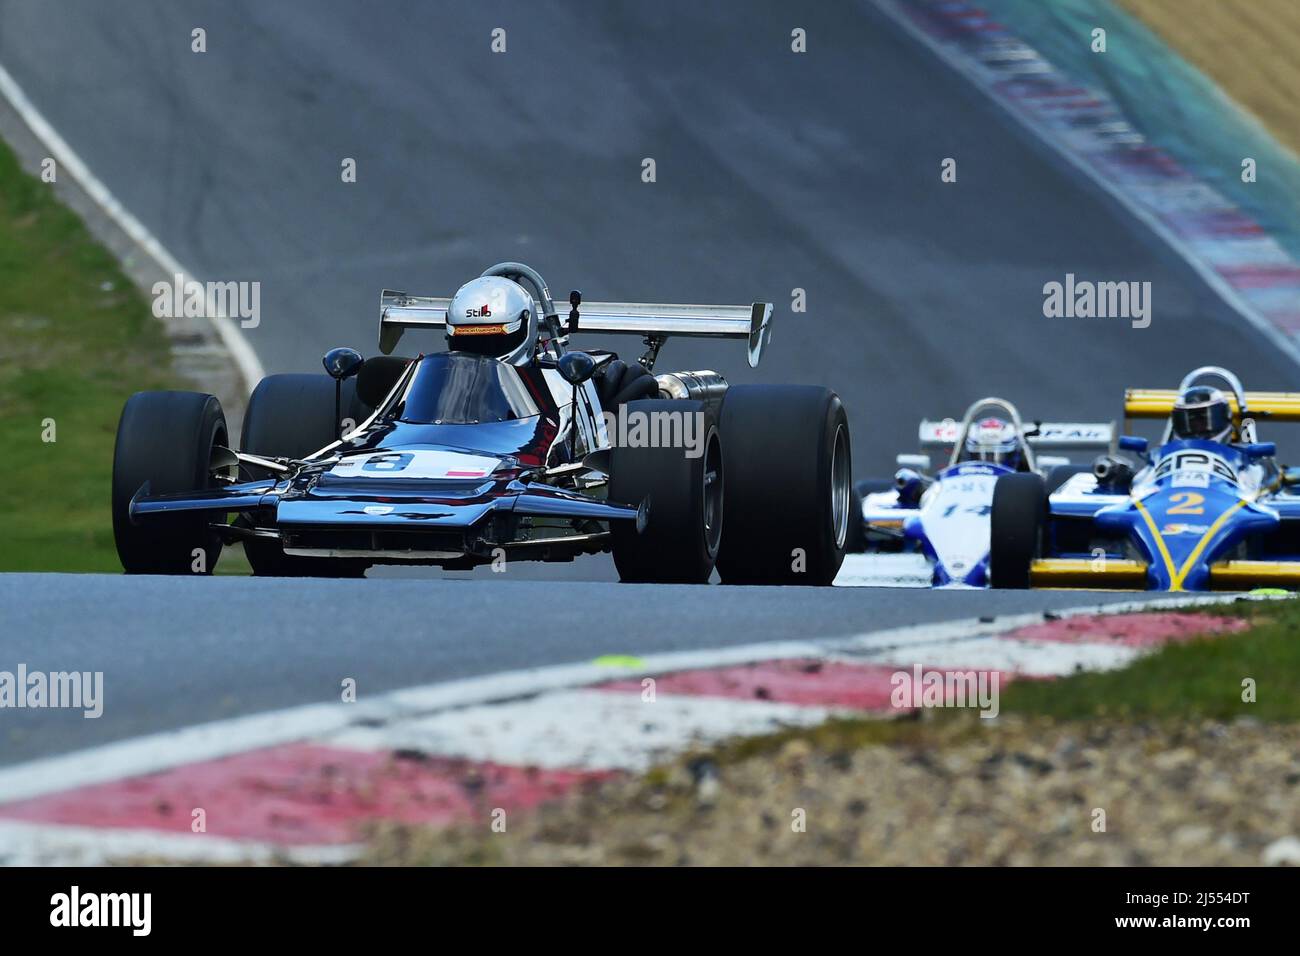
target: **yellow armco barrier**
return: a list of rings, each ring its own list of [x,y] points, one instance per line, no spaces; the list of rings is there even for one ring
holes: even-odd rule
[[[1233,560],[1210,565],[1210,587],[1217,590],[1247,590],[1258,587],[1300,588],[1300,562]]]
[[[1276,392],[1249,392],[1245,393],[1248,414],[1267,422],[1300,422],[1300,393]],[[1125,395],[1125,418],[1130,419],[1163,419],[1170,415],[1178,394],[1174,389],[1127,389]],[[1225,392],[1233,408],[1234,416],[1239,416],[1234,395],[1230,392]]]
[[[1031,587],[1133,590],[1146,590],[1148,564],[1130,559],[1073,559],[1051,558],[1032,561],[1030,572]]]

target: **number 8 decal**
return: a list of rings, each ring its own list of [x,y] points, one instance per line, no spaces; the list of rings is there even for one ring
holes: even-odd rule
[[[404,470],[415,457],[408,453],[396,453],[371,457],[362,467],[363,471],[380,472],[395,472]]]

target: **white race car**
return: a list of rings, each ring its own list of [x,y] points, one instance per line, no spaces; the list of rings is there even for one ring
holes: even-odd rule
[[[1074,463],[1063,454],[1095,454],[1114,450],[1116,431],[1114,423],[1035,423],[1026,428],[1016,408],[1007,400],[991,397],[973,403],[961,420],[921,421],[919,432],[922,455],[903,454],[896,457],[899,468],[893,479],[866,479],[855,484],[855,501],[860,519],[850,543],[853,551],[871,553],[911,553],[928,563],[931,586],[988,587],[988,561],[990,549],[990,517],[995,482],[1004,475],[1027,471],[1043,476],[1050,490],[1090,466]],[[932,473],[930,451],[947,455],[947,463]]]

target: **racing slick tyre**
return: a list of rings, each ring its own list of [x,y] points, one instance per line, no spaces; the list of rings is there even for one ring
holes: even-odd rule
[[[714,416],[701,401],[649,399],[627,402],[624,413],[629,416],[645,414],[653,424],[657,413],[668,413],[703,424],[698,432],[700,454],[688,458],[688,448],[615,446],[612,451],[608,500],[634,505],[647,501],[645,528],[640,534],[632,521],[610,522],[614,563],[622,582],[706,584],[712,574],[721,540],[724,495],[722,442]]]
[[[991,516],[991,531],[989,568],[990,585],[995,588],[1012,589],[1027,589],[1030,585],[1030,567],[1038,553],[1047,505],[1047,492],[1044,480],[1036,473],[1020,473],[999,477],[994,487]]]
[[[129,503],[147,482],[149,495],[199,491],[217,484],[208,471],[212,448],[228,444],[226,419],[216,396],[180,391],[136,392],[125,404],[117,428],[112,477],[112,515],[115,545],[123,567],[127,574],[211,574],[221,553],[222,542],[208,524],[220,518],[201,512],[155,514],[132,521]]]
[[[866,495],[894,490],[894,481],[889,479],[864,479],[855,483],[853,487],[849,521],[846,535],[845,546],[846,553],[861,553],[868,550],[866,531],[862,518],[862,507]]]
[[[241,444],[243,452],[268,457],[304,458],[338,439],[340,423],[334,422],[335,400],[335,382],[329,376],[308,374],[277,374],[263,378],[251,395],[243,419]],[[256,576],[362,577],[368,565],[365,561],[285,555],[279,542],[271,539],[247,538],[244,542],[245,554]],[[355,379],[343,382],[341,409],[343,418],[358,424],[366,413],[355,392]],[[245,467],[245,480],[256,480],[271,477],[267,471]],[[248,524],[242,517],[238,523]]]
[[[717,564],[723,584],[829,586],[834,580],[843,561],[853,502],[850,437],[846,413],[838,396],[828,389],[815,386],[739,385],[727,390],[721,412],[727,520]]]

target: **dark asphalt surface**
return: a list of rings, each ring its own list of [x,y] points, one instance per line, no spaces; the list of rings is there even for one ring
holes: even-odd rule
[[[668,343],[659,369],[717,367],[735,381],[827,383],[846,398],[859,477],[890,470],[894,453],[914,450],[917,419],[960,414],[972,399],[999,392],[1032,418],[1118,418],[1124,386],[1173,386],[1187,369],[1210,362],[1235,367],[1255,389],[1294,388],[1295,370],[1212,294],[1184,263],[867,4],[696,3],[161,2],[0,0],[0,62],[107,185],[187,266],[206,279],[261,281],[262,321],[249,338],[270,371],[316,369],[324,349],[346,343],[374,352],[380,288],[445,295],[496,260],[521,259],[539,268],[559,295],[576,286],[592,299],[776,303],[774,346],[760,371],[747,370],[739,344]],[[1079,600],[1058,595],[631,589],[591,583],[547,589],[523,581],[314,583],[231,580],[171,582],[0,578],[0,668],[14,661],[110,671],[111,714],[100,722],[6,714],[5,760],[234,713],[331,698],[343,674],[375,689],[618,650],[636,652],[843,631]],[[1134,331],[1126,321],[1044,319],[1041,287],[1070,273],[1087,279],[1151,281],[1154,307],[1152,327]],[[592,560],[538,574],[606,579],[608,562]],[[792,27],[807,29],[809,53],[790,52]],[[958,159],[958,183],[939,181],[943,158]],[[358,183],[340,182],[342,158],[358,160]],[[208,53],[190,52],[192,28],[206,28]],[[507,53],[490,53],[490,31],[507,29]],[[790,313],[792,289],[806,289],[808,312]],[[641,183],[642,158],[656,159],[657,183]],[[407,349],[440,347],[413,335]]]
[[[355,678],[360,698],[387,690],[552,663],[585,662],[606,654],[647,654],[783,640],[839,636],[927,622],[1131,600],[1132,595],[1054,592],[920,592],[906,589],[662,587],[573,582],[554,590],[523,581],[283,581],[236,578],[184,578],[0,574],[0,670],[103,671],[104,714],[87,720],[78,711],[0,710],[0,765],[141,734],[246,714],[338,699],[343,678]]]
[[[262,322],[248,335],[269,370],[317,370],[323,350],[343,343],[374,352],[380,288],[445,295],[495,261],[520,258],[539,268],[559,294],[578,286],[590,299],[776,303],[774,347],[759,372],[749,372],[740,345],[669,342],[660,369],[716,367],[736,381],[825,383],[841,393],[850,413],[860,475],[887,469],[898,451],[913,451],[918,418],[954,415],[988,392],[1003,393],[1031,417],[1119,417],[1123,387],[1173,387],[1184,372],[1207,361],[1238,368],[1252,388],[1293,387],[1296,371],[1238,319],[1172,254],[867,3],[654,3],[216,2],[0,0],[0,61],[115,194],[187,265],[205,278],[262,282]],[[1124,320],[1044,319],[1042,285],[1071,272],[1084,279],[1152,281],[1152,327],[1136,331]],[[806,28],[809,53],[790,52],[790,29]],[[940,161],[958,159],[958,183],[940,182]],[[339,181],[344,156],[358,161],[358,183]],[[208,53],[190,52],[190,30],[207,30]],[[490,31],[506,28],[507,53],[490,52]],[[657,183],[640,182],[644,157],[657,160]],[[790,313],[794,288],[806,289],[808,312]],[[411,336],[410,349],[441,347],[432,337]]]

